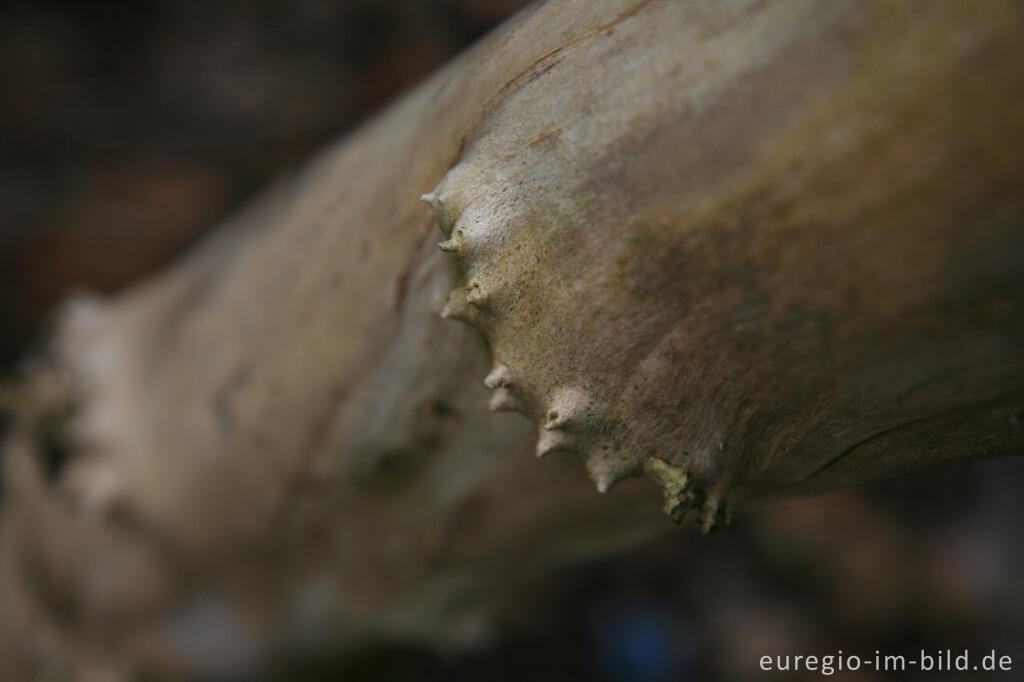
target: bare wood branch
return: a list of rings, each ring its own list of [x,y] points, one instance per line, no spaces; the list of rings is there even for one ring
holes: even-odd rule
[[[568,457],[535,462],[526,452],[575,451],[600,489],[644,472],[663,488],[665,510],[678,520],[692,512],[707,529],[726,516],[728,505],[750,497],[824,490],[962,457],[1020,452],[1024,436],[1024,172],[1024,9],[1015,2],[649,2],[548,3],[520,16],[228,224],[178,265],[112,300],[73,302],[58,338],[58,375],[79,403],[72,460],[54,486],[45,486],[26,437],[8,445],[0,592],[7,614],[0,630],[0,653],[12,671],[47,662],[41,679],[247,669],[293,647],[356,645],[378,636],[398,636],[451,644],[479,638],[494,607],[518,581],[560,565],[642,541],[665,529],[653,486],[631,482],[601,500]],[[530,417],[487,414],[486,404]]]

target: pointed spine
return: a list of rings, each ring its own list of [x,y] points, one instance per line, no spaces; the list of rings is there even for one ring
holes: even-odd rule
[[[608,449],[603,449],[589,455],[586,462],[586,468],[599,493],[605,494],[617,483],[636,474],[635,467],[631,466],[627,461],[618,457]]]
[[[449,295],[445,304],[440,313],[442,318],[460,320],[465,322],[469,322],[474,318],[470,306],[466,300],[465,291],[461,288],[455,288]]]
[[[719,494],[715,493],[709,495],[702,510],[701,529],[704,534],[708,533],[721,525],[726,525],[731,522],[732,512],[731,507],[723,500]]]
[[[444,209],[443,202],[436,190],[425,193],[420,196],[420,200],[428,204],[435,217],[435,221],[442,233],[446,238],[450,235],[454,221],[453,216],[447,215]]]
[[[485,386],[491,389],[495,389],[501,387],[508,387],[512,385],[512,374],[508,367],[499,363],[494,366],[492,370],[487,376],[484,381]]]
[[[489,410],[493,412],[506,411],[513,411],[522,412],[522,407],[509,390],[508,388],[502,387],[498,387],[492,395],[488,405]]]
[[[536,449],[536,454],[537,458],[541,458],[552,452],[559,451],[572,451],[572,440],[566,433],[559,431],[549,431],[542,429],[539,432],[538,442]]]
[[[491,411],[511,411],[524,412],[524,407],[512,392],[515,382],[511,372],[508,367],[497,362],[484,380],[485,386],[494,391],[488,406]]]
[[[465,234],[463,230],[457,228],[451,232],[450,238],[437,244],[442,251],[449,253],[454,253],[457,255],[462,255],[465,246],[466,240]]]

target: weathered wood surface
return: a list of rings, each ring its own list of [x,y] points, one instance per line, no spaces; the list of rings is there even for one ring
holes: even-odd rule
[[[642,471],[662,485],[667,511],[713,525],[732,504],[748,497],[825,490],[957,458],[1021,452],[1024,429],[1024,7],[1015,2],[551,2],[527,11],[238,216],[177,265],[113,300],[72,302],[57,338],[56,393],[76,400],[72,460],[51,486],[40,477],[26,422],[7,446],[0,579],[0,654],[10,670],[41,670],[40,679],[129,679],[138,669],[167,673],[254,668],[279,651],[353,646],[382,635],[450,643],[472,641],[516,582],[559,565],[637,543],[667,528],[655,486],[637,481],[600,498],[573,457],[533,461],[533,448],[576,451],[600,489]],[[531,417],[488,414],[487,403]]]

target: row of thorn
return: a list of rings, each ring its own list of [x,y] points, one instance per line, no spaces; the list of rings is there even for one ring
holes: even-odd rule
[[[570,388],[561,388],[554,391],[540,411],[536,457],[541,458],[553,452],[574,452],[583,456],[587,469],[599,492],[603,494],[619,481],[643,472],[662,487],[665,499],[664,512],[678,524],[693,510],[699,511],[700,523],[704,532],[730,520],[732,510],[717,496],[708,496],[694,489],[685,469],[671,465],[660,459],[648,457],[640,468],[619,456],[610,444],[598,443],[586,434],[595,427],[588,415],[592,412],[590,402],[582,391]],[[506,365],[497,362],[483,383],[493,391],[488,406],[491,411],[511,411],[530,416],[533,405],[521,384]],[[494,295],[471,277],[468,282],[453,289],[441,311],[441,316],[473,324],[479,323],[481,310],[488,306]],[[456,228],[443,217],[444,211],[436,194],[430,191],[420,197],[430,205],[446,238],[438,244],[441,251],[456,256],[461,262],[468,254],[467,236],[462,228]]]
[[[588,447],[586,432],[590,421],[587,417],[589,402],[582,391],[569,388],[555,390],[542,410],[535,453],[539,459],[553,452],[572,452],[586,455],[585,462],[599,492],[605,493],[618,481],[633,474],[630,468],[616,463],[614,454],[606,447]],[[528,405],[516,395],[520,388],[508,367],[498,362],[484,381],[485,385],[493,391],[489,406],[492,411],[514,411],[528,415]]]

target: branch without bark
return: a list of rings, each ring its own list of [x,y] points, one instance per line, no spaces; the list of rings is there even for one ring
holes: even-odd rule
[[[527,452],[575,451],[600,490],[643,472],[659,484],[667,513],[712,527],[745,498],[828,490],[957,458],[1019,453],[1024,439],[1024,40],[1024,8],[1016,2],[648,2],[549,2],[520,16],[225,225],[179,264],[111,300],[72,302],[56,339],[56,362],[29,383],[77,405],[71,461],[51,486],[41,477],[26,417],[7,446],[0,580],[0,655],[8,669],[58,679],[244,671],[283,651],[357,645],[387,635],[458,645],[480,637],[494,609],[518,582],[561,565],[641,542],[666,528],[654,486],[631,482],[600,499],[570,457],[534,462]],[[486,414],[486,404],[530,417]]]

